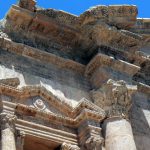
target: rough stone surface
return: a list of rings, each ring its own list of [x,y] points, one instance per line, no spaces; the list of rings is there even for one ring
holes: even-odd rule
[[[29,150],[33,149],[48,150],[149,150],[150,144],[150,60],[150,19],[144,19],[137,18],[138,12],[137,7],[133,5],[119,5],[103,6],[99,5],[89,9],[79,16],[76,16],[60,10],[37,8],[35,0],[20,0],[17,5],[12,5],[6,16],[6,18],[0,21],[0,114],[1,118],[0,123],[1,135],[0,140],[1,150]]]

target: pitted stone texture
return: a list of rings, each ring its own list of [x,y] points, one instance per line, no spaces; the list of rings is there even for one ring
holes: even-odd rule
[[[108,18],[108,7],[106,6],[101,5],[93,7],[86,11],[82,14],[81,14],[79,18],[81,25],[89,24],[93,22],[93,23],[97,21],[102,21],[107,22]]]
[[[136,19],[138,12],[137,7],[132,5],[115,5],[117,6],[110,5],[108,8],[109,24],[113,25],[119,28],[124,28],[124,29],[128,28],[127,29],[131,27],[136,23]]]

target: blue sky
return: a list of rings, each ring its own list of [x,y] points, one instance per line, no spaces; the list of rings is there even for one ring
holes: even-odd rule
[[[44,8],[53,8],[66,11],[76,15],[78,15],[80,14],[90,7],[97,5],[104,5],[121,4],[133,4],[138,6],[139,12],[138,17],[145,18],[150,18],[150,0],[37,0],[37,5]],[[5,15],[9,9],[11,5],[16,3],[18,1],[16,0],[0,0],[0,19],[2,19]]]

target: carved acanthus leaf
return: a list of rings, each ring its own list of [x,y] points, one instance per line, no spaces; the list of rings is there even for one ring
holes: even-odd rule
[[[61,150],[80,150],[80,149],[77,145],[73,145],[65,143],[63,143],[61,147]]]
[[[2,113],[0,114],[1,124],[1,128],[3,129],[10,128],[14,133],[15,120],[16,122],[17,118],[15,115],[8,114],[6,113]]]
[[[104,141],[105,140],[101,137],[97,137],[91,136],[92,137],[88,138],[85,144],[86,149],[89,150],[102,150],[103,145]]]
[[[108,116],[119,116],[128,117],[128,111],[130,110],[132,103],[132,98],[131,98],[133,91],[134,93],[137,89],[137,87],[135,86],[131,86],[127,85],[125,81],[119,80],[121,81],[116,81],[109,79],[106,84],[101,87],[101,88],[96,91],[94,91],[92,92],[94,101],[94,103],[101,107],[106,111]]]

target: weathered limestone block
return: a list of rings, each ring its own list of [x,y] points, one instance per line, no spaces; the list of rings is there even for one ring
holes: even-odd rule
[[[4,113],[0,114],[2,124],[1,125],[1,135],[2,145],[1,149],[4,150],[16,150],[15,137],[14,135],[15,131],[14,127],[14,123],[16,119],[16,116],[11,115],[9,114]]]
[[[81,25],[84,25],[89,23],[96,22],[97,20],[105,22],[107,22],[108,18],[108,7],[104,5],[98,5],[100,6],[93,7],[86,11],[82,14],[81,14],[79,18]]]
[[[126,29],[127,27],[127,29],[131,27],[136,23],[136,19],[138,12],[137,7],[133,5],[110,5],[108,8],[108,15],[109,19],[107,20],[109,20],[109,24],[116,26],[116,27]]]
[[[121,118],[109,118],[104,121],[105,135],[105,144],[106,150],[136,150],[135,142],[134,142],[132,130],[130,123],[126,120]]]
[[[141,46],[141,44],[139,40],[131,36],[127,35],[126,35],[118,30],[118,29],[112,26],[109,26],[109,25],[102,22],[100,23],[98,23],[93,26],[92,27],[93,29],[92,33],[92,37],[97,45],[99,46],[103,45],[118,49],[119,49],[132,52],[137,51]]]
[[[34,12],[36,9],[35,4],[36,6],[36,1],[34,0],[20,0],[19,2],[19,6],[25,9],[27,9]]]

